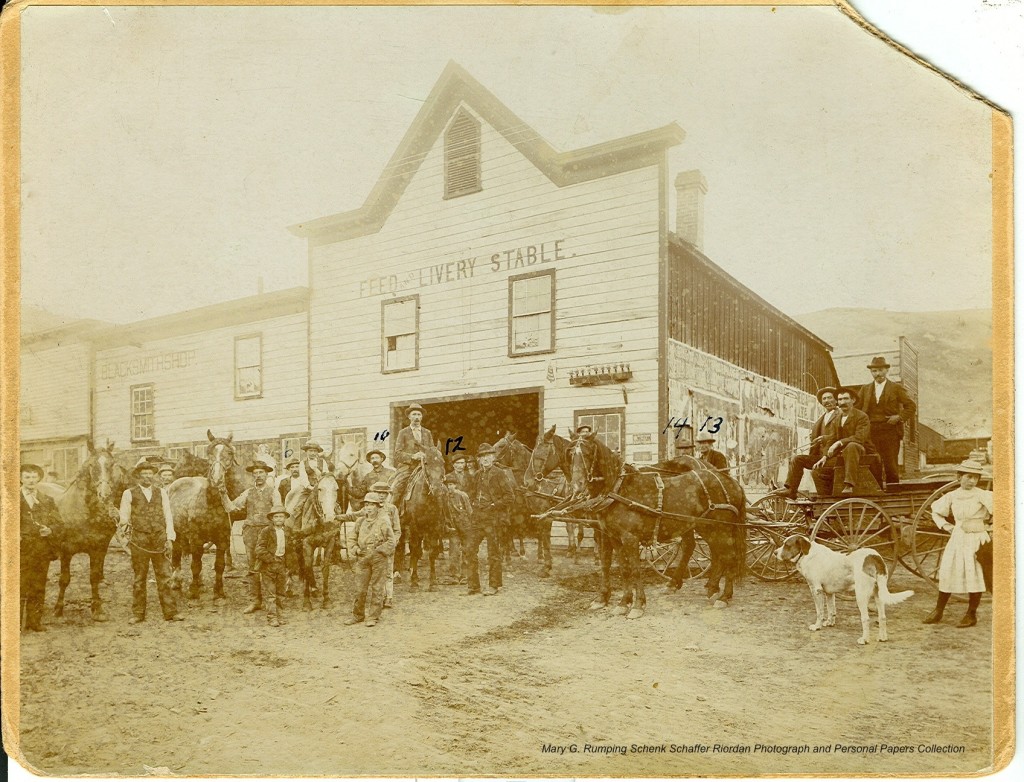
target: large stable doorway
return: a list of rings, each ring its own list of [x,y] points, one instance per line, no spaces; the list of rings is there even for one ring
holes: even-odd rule
[[[422,399],[393,404],[391,412],[392,430],[395,434],[408,423],[406,412],[408,405],[417,400],[423,408],[423,426],[431,431],[439,447],[449,461],[456,451],[473,457],[479,445],[484,442],[492,444],[508,431],[514,432],[521,443],[532,449],[542,426],[542,391],[538,389],[509,392],[493,392],[476,395],[461,395],[444,398]]]

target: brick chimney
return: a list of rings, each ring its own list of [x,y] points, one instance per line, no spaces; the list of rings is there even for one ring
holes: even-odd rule
[[[677,192],[676,232],[680,238],[690,243],[699,250],[703,250],[704,230],[704,197],[708,189],[707,181],[699,170],[690,170],[678,174],[674,182]]]

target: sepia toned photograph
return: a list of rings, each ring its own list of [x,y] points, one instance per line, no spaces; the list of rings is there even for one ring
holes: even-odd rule
[[[5,256],[3,331],[3,734],[5,751],[28,772],[48,776],[450,777],[941,776],[993,773],[1013,755],[1012,130],[1008,113],[891,41],[847,4],[662,7],[23,5],[3,12]]]

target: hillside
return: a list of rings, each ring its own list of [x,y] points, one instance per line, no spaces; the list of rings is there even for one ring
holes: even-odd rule
[[[919,352],[920,390],[920,420],[946,436],[969,436],[992,433],[992,376],[993,358],[991,348],[992,314],[990,309],[931,312],[893,312],[881,310],[847,308],[826,310],[795,316],[795,319],[832,345],[836,355],[865,351],[880,352],[894,348],[900,335],[906,337]],[[844,382],[866,383],[870,376],[865,368],[863,377],[841,377]]]

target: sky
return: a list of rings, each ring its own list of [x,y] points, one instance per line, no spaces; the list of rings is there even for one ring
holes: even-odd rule
[[[719,265],[784,312],[796,314],[832,307],[874,307],[900,311],[988,307],[991,299],[991,109],[859,29],[836,9],[819,7],[659,8],[105,8],[33,7],[23,17],[22,124],[22,300],[61,314],[125,322],[254,294],[306,284],[306,243],[287,231],[289,225],[359,207],[449,60],[455,60],[557,149],[567,150],[678,122],[688,137],[669,153],[670,175],[699,168],[710,183],[705,205],[705,252]]]

